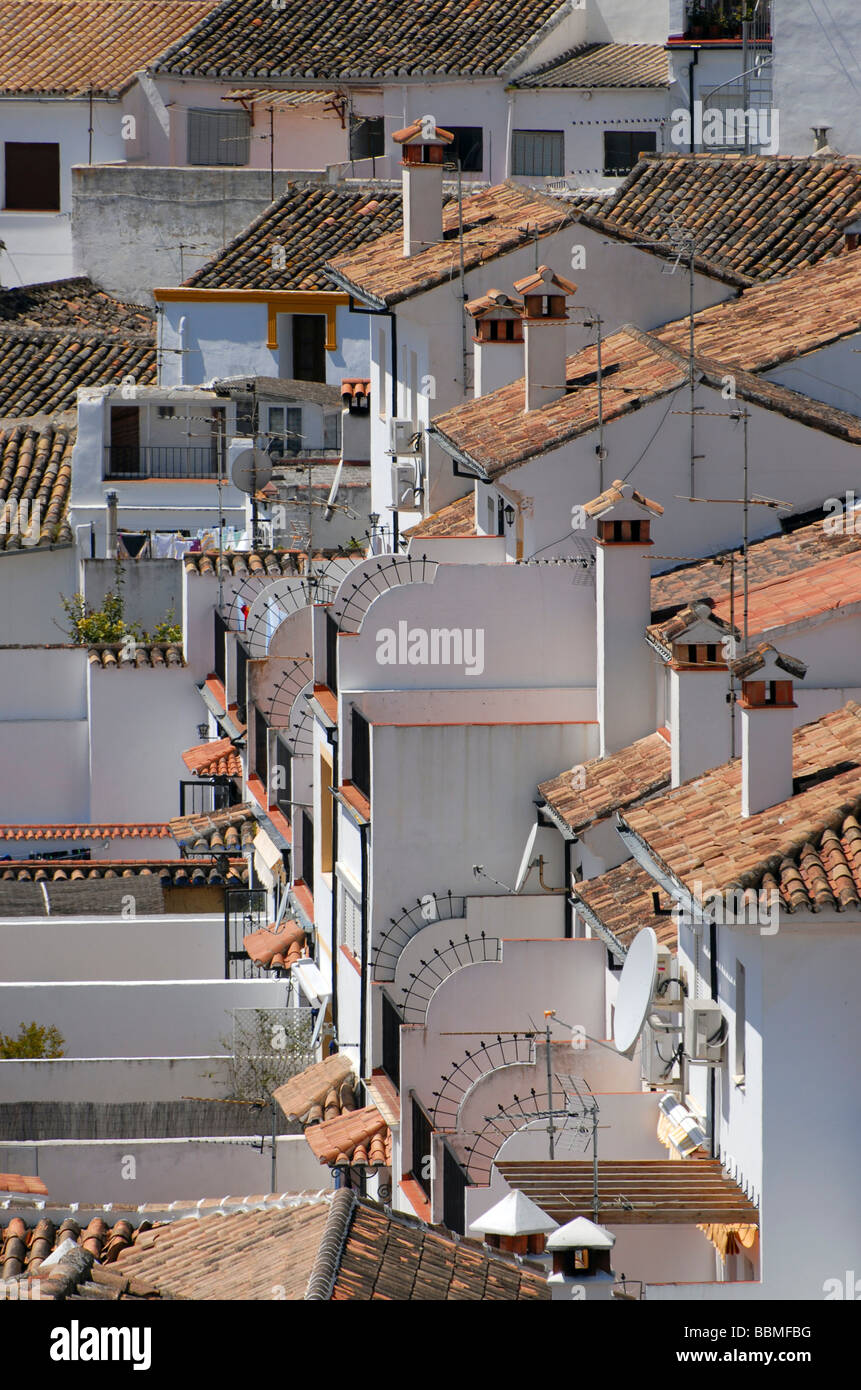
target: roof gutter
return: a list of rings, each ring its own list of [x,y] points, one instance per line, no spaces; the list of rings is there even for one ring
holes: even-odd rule
[[[427,429],[427,434],[436,438],[444,452],[452,458],[454,475],[460,477],[467,477],[473,480],[477,479],[484,482],[492,482],[491,478],[481,464],[480,464],[459,448],[441,431],[431,422]],[[462,464],[467,471],[463,472],[458,468],[457,464]]]
[[[370,309],[379,312],[391,312],[387,301],[378,297],[349,279],[327,262],[323,268],[335,284],[339,285],[350,297],[349,307],[350,312],[361,313],[370,311],[367,307],[357,307],[354,302],[354,298],[358,297],[366,302]]]
[[[646,841],[625,822],[621,813],[617,813],[616,820],[617,832],[637,863],[656,881],[666,894],[677,902],[685,915],[693,923],[700,926],[708,920],[701,903],[697,901],[683,882],[678,878],[660,861],[655,858]]]
[[[617,959],[624,960],[627,954],[627,949],[576,892],[567,895],[567,900],[576,911],[585,918],[595,935],[600,938]]]

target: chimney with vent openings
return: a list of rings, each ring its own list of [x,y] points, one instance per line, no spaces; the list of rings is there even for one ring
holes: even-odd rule
[[[474,396],[480,397],[519,379],[523,374],[523,304],[497,289],[491,289],[485,295],[470,301],[465,306],[466,313],[474,320]]]
[[[393,138],[402,148],[403,232],[403,256],[410,257],[443,240],[443,168],[445,147],[453,142],[454,134],[435,125],[433,116],[422,116],[407,127],[394,133]]]
[[[664,509],[635,490],[631,485],[618,480],[584,508],[585,514],[597,522],[596,592],[597,610],[597,696],[601,757],[616,752],[655,730],[656,681],[653,655],[644,638],[651,618],[650,585],[651,520],[661,515]]]
[[[845,252],[852,252],[857,249],[861,240],[861,217],[857,217],[843,227],[843,248]]]
[[[343,378],[341,384],[342,413],[341,422],[341,460],[346,463],[361,463],[370,461],[370,381],[363,378]]]
[[[577,285],[554,272],[543,264],[533,273],[516,282],[514,288],[524,301],[523,328],[525,347],[526,411],[536,409],[564,396],[566,392],[566,355],[567,299],[576,293]]]
[[[732,663],[731,669],[742,686],[737,702],[741,711],[742,739],[741,771],[742,791],[741,816],[748,817],[790,799],[793,794],[793,737],[795,704],[794,697],[794,682],[804,679],[807,669],[804,663],[778,651],[770,644],[764,643]]]
[[[728,661],[732,656],[739,633],[713,614],[713,601],[707,598],[695,600],[665,625],[665,636],[670,641],[669,678],[670,690],[671,780],[674,787],[730,760],[732,753],[732,721],[735,713],[728,703],[729,681]]]

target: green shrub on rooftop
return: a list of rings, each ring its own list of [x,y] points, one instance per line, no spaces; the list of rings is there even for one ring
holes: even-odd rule
[[[54,1025],[43,1026],[32,1021],[28,1024],[20,1023],[18,1036],[0,1034],[0,1059],[5,1060],[28,1059],[57,1059],[65,1056],[65,1038]]]

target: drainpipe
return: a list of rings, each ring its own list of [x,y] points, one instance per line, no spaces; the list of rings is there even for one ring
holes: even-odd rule
[[[340,815],[340,805],[336,802],[333,807],[332,848],[333,882],[331,925],[332,994],[331,1007],[333,1034],[336,1041],[338,1037],[338,972],[337,968],[338,946],[338,909],[339,895],[336,870],[338,861],[338,831]],[[337,731],[333,731],[332,745],[333,761],[333,788],[339,787],[339,742],[336,735]]]
[[[690,153],[694,154],[695,151],[694,92],[695,85],[694,80],[694,68],[698,65],[699,49],[692,49],[692,55],[688,71],[689,93],[690,125]]]
[[[360,1080],[364,1083],[366,1072],[366,1045],[368,994],[368,907],[367,903],[368,883],[367,823],[359,824],[361,854],[361,937],[362,945],[360,1011],[360,1059],[359,1070]]]
[[[572,848],[575,840],[566,838],[563,842],[564,852],[564,881],[565,885],[564,904],[564,939],[572,939],[574,934],[573,930],[574,912],[570,889],[572,866]]]
[[[504,179],[510,178],[511,156],[511,144],[514,106],[515,93],[509,90],[506,94],[507,105],[506,128],[506,139],[504,157]]]
[[[114,490],[106,494],[107,511],[106,516],[106,558],[110,560],[116,560],[118,544],[118,495]]]

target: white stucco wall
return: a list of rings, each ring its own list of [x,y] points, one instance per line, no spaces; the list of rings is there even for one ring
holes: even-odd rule
[[[218,978],[209,980],[151,981],[0,983],[0,1016],[6,1029],[23,1019],[56,1026],[64,1037],[71,1057],[150,1057],[156,1049],[162,1055],[211,1055],[223,1052],[222,1039],[232,1038],[233,1024],[231,1010],[239,1008],[280,1008],[286,1006],[287,982],[266,979],[226,981]]]
[[[857,30],[858,12],[853,0],[830,0],[825,15],[818,6],[788,4],[780,0],[772,6],[775,60],[774,77],[774,100],[780,114],[780,155],[809,155],[815,146],[811,126],[829,126],[828,142],[835,150],[848,155],[860,153],[861,101],[857,79],[857,65],[853,60],[854,36]]]
[[[2,643],[51,643],[62,640],[62,633],[67,624],[60,596],[71,597],[78,587],[76,555],[72,545],[54,550],[37,546],[30,550],[0,552],[0,592],[2,596]]]
[[[93,918],[7,919],[0,923],[0,949],[4,962],[4,977],[7,982],[40,980],[47,971],[55,982],[151,979],[217,979],[224,971],[224,916],[142,916],[134,918],[108,917]],[[133,894],[133,881],[128,890]]]
[[[268,1192],[271,1186],[271,1139],[264,1143],[262,1153],[252,1137],[200,1139],[186,1138],[160,1140],[142,1138],[120,1141],[60,1140],[2,1145],[0,1155],[13,1172],[39,1172],[53,1199],[63,1202],[132,1203],[159,1202]],[[290,1135],[277,1138],[277,1186],[285,1191],[329,1189],[328,1169],[322,1168],[302,1135]],[[135,1158],[134,1179],[122,1176],[131,1171],[127,1158]]]
[[[0,1094],[5,1102],[86,1102],[177,1101],[189,1096],[221,1098],[229,1085],[226,1061],[220,1054],[206,1057],[162,1057],[78,1059],[70,1058],[0,1062]]]

